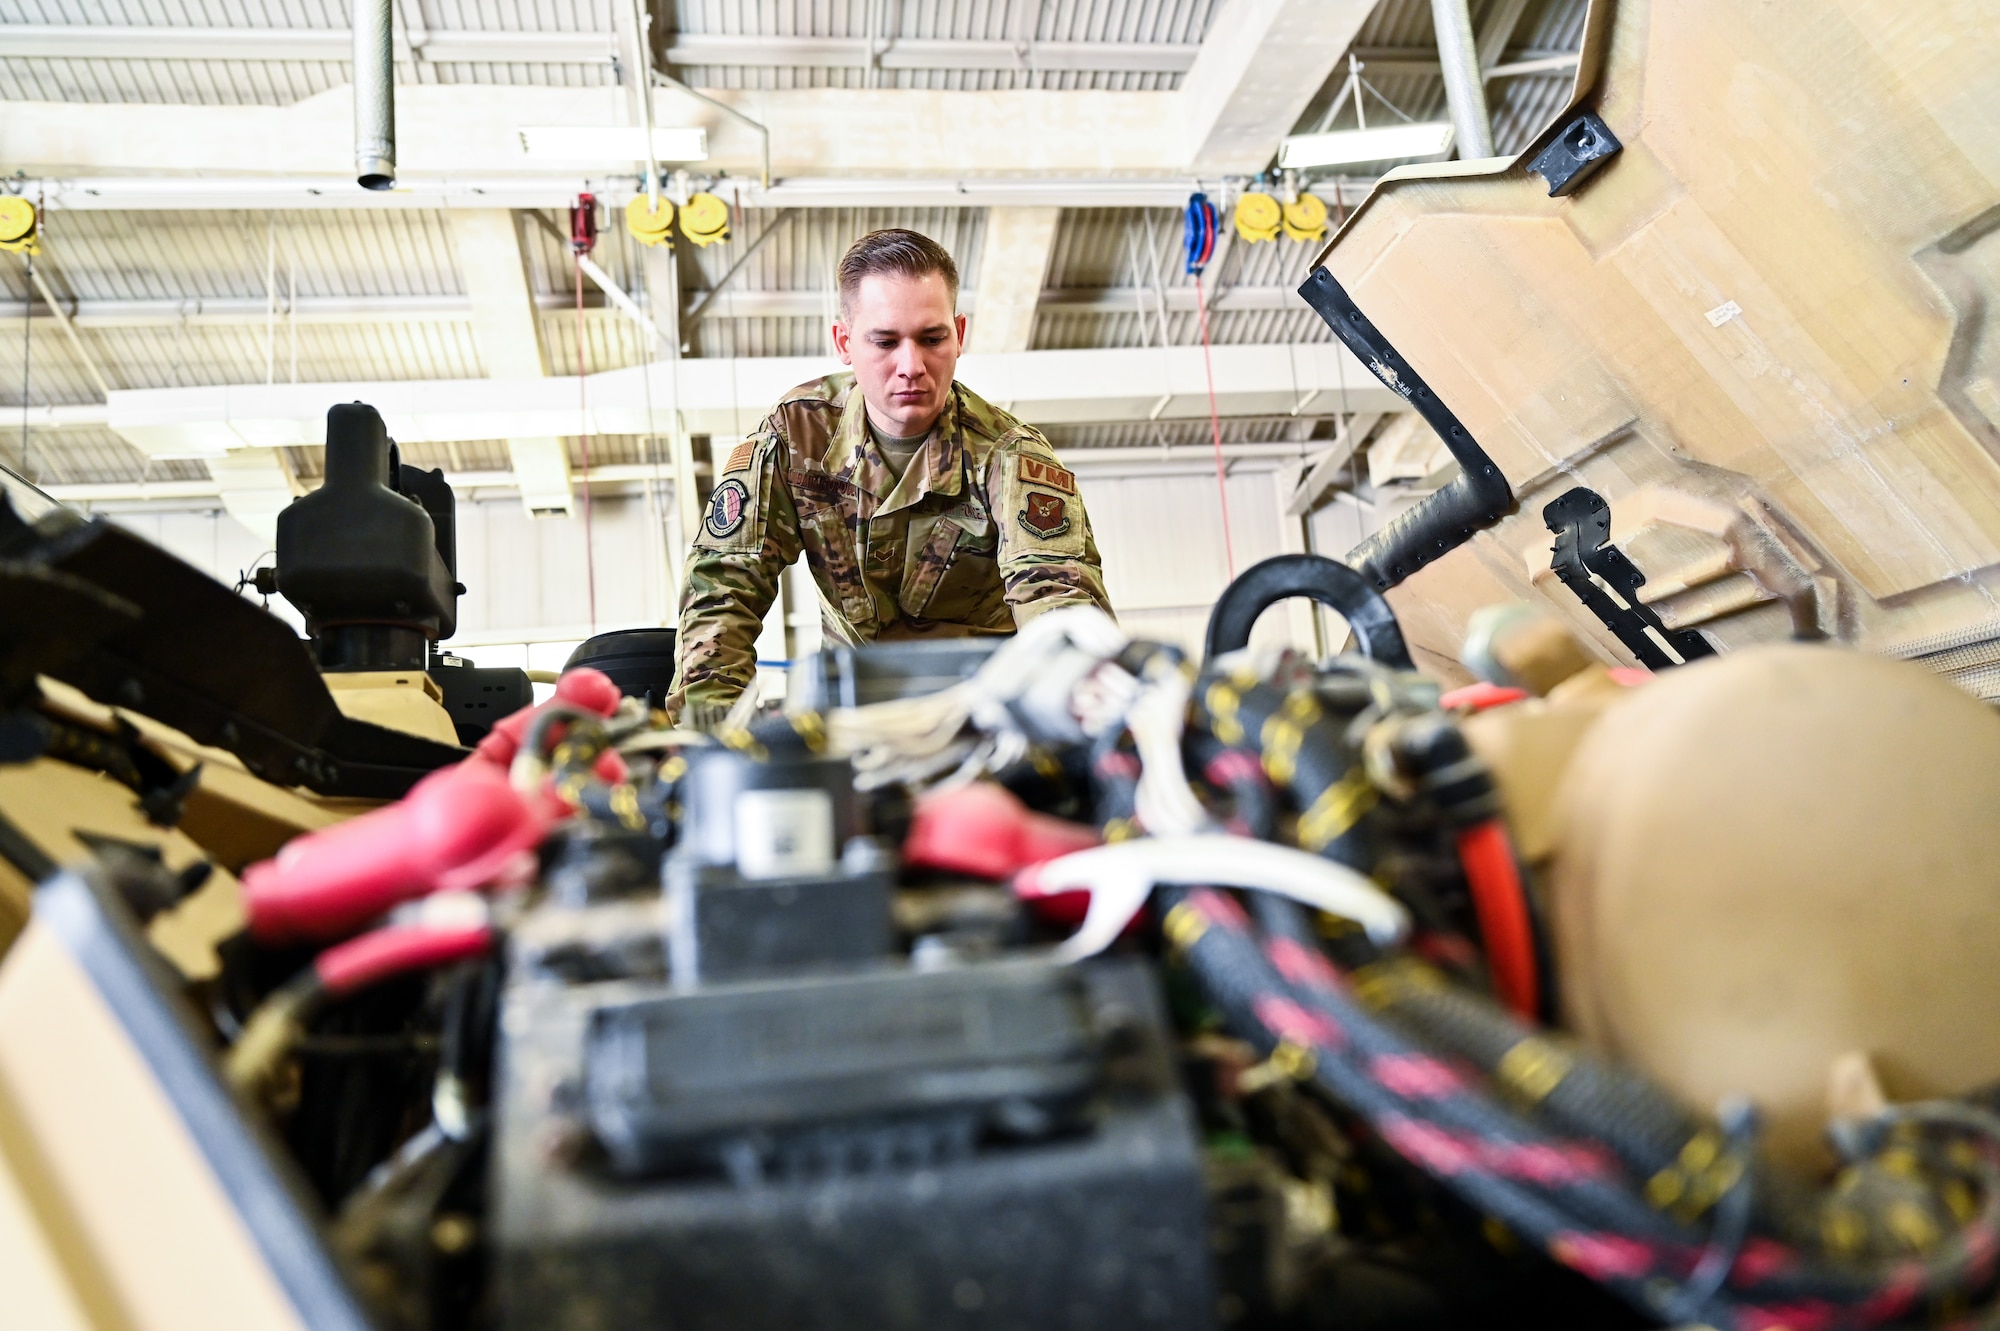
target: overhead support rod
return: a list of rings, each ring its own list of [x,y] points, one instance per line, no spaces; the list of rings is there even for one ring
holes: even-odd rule
[[[786,208],[781,210],[737,258],[710,289],[699,293],[679,321],[683,343],[689,330],[707,311],[718,294],[722,292],[764,244],[792,219],[797,209]]]
[[[60,325],[101,396],[108,400],[111,390],[108,381],[84,342],[71,317],[58,301],[39,268],[29,268],[31,283]]]
[[[394,187],[396,175],[394,113],[393,22],[394,0],[353,0],[353,77],[355,156],[358,184],[369,190],[386,190]]]
[[[652,78],[659,83],[675,89],[723,113],[748,127],[760,136],[761,148],[761,187],[768,190],[772,184],[769,130],[765,125],[732,106],[714,98],[660,70],[652,70]]]
[[[1496,154],[1477,48],[1469,12],[1468,0],[1431,0],[1439,58],[1460,159],[1490,158]]]

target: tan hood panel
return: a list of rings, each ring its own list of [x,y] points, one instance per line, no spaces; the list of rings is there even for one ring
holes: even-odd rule
[[[1504,588],[1557,606],[1617,660],[1627,653],[1547,571],[1551,541],[1540,511],[1556,495],[1585,484],[1609,501],[1616,540],[1648,577],[1643,593],[1671,627],[1700,627],[1721,648],[1817,629],[1877,649],[1906,653],[2000,633],[2000,327],[2000,81],[2000,27],[1980,0],[1912,8],[1903,0],[1597,1],[1577,93],[1625,145],[1577,194],[1556,200],[1520,160],[1502,171],[1411,169],[1388,177],[1327,249],[1326,266],[1506,472],[1521,511],[1414,577],[1393,595],[1418,647],[1455,656],[1466,614]]]

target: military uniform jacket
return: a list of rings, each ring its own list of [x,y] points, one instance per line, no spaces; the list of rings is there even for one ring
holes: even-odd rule
[[[754,645],[784,569],[804,553],[819,592],[826,635],[845,644],[1011,632],[1035,615],[1063,605],[1086,603],[1109,609],[1096,548],[1074,478],[1040,433],[956,383],[934,429],[898,481],[869,434],[862,396],[843,372],[795,388],[725,462],[689,555],[681,611],[676,689],[668,707],[702,721],[733,701],[755,674]]]

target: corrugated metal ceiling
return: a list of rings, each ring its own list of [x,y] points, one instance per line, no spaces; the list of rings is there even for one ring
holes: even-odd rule
[[[377,212],[179,213],[62,212],[52,217],[42,269],[61,297],[86,300],[262,300],[272,253],[279,296],[294,288],[301,299],[462,296],[446,215],[414,210]],[[683,293],[711,291],[754,240],[776,228],[686,336],[692,356],[812,355],[825,351],[835,260],[852,238],[876,226],[909,226],[938,238],[957,256],[965,288],[977,286],[986,216],[982,209],[802,210],[788,217],[755,209],[739,212],[732,242],[703,250],[683,243],[674,256]],[[482,373],[469,319],[438,316],[423,322],[285,324],[181,322],[83,330],[82,338],[115,387],[170,387],[299,378],[300,382],[476,376]],[[1205,38],[1222,0],[674,0],[674,32],[691,36],[817,37],[1194,44]],[[0,99],[285,104],[345,83],[346,65],[336,62],[27,60],[0,56]],[[1062,290],[1184,290],[1178,212],[1165,209],[1065,211],[1044,285]],[[339,30],[349,22],[345,0],[0,0],[0,23]],[[1178,75],[676,67],[678,77],[710,86],[1171,87]],[[23,331],[32,343],[31,402],[85,403],[99,396],[77,353],[51,319],[0,325],[0,455],[16,456],[20,435],[2,413],[21,402]],[[399,0],[404,20],[435,31],[609,32],[615,0]],[[1118,312],[1045,308],[1035,322],[1035,347],[1186,345],[1199,338],[1193,310]],[[146,463],[106,430],[35,433],[43,474],[57,481],[160,479],[200,465]],[[1569,93],[1567,75],[1496,79],[1488,88],[1500,150],[1513,151],[1542,129]],[[609,61],[533,65],[403,64],[403,80],[499,84],[614,81]],[[1231,245],[1215,274],[1216,289],[1297,287],[1314,247],[1285,241]],[[1212,312],[1210,337],[1219,344],[1325,340],[1326,328],[1304,307]],[[591,372],[636,364],[651,354],[642,334],[586,285],[582,364]],[[1509,51],[1573,50],[1580,43],[1586,0],[1528,0]],[[1384,0],[1355,44],[1415,52],[1432,44],[1429,0]],[[1052,430],[1064,447],[1084,448],[1205,442],[1201,421]],[[547,302],[567,298],[575,270],[561,238],[529,223],[522,228],[531,286]],[[1446,114],[1441,78],[1389,64],[1369,81],[1398,111],[1418,119]],[[613,216],[593,257],[644,305],[644,268],[635,245]],[[539,316],[551,371],[571,372],[578,361],[576,318],[560,306]],[[440,446],[410,460],[464,471],[506,466],[505,447],[496,443]],[[807,292],[822,302],[816,314],[773,314],[746,296]],[[1230,422],[1229,439],[1283,439],[1296,422]],[[17,307],[27,293],[18,263],[0,264],[0,288]],[[633,441],[593,443],[594,461],[638,459]],[[1339,87],[1333,79],[1301,124],[1315,128]],[[1476,28],[1501,0],[1473,0]],[[1370,123],[1396,117],[1370,93]],[[301,467],[317,467],[313,450],[300,451]],[[1347,106],[1331,124],[1353,123]]]
[[[693,35],[747,35],[876,39],[885,47],[898,38],[1005,41],[1031,46],[1035,42],[1201,43],[1222,0],[675,0],[676,31]],[[876,87],[963,90],[1035,88],[1137,90],[1171,89],[1179,85],[1180,74],[1165,72],[1010,70],[945,70],[677,65],[675,75],[696,86],[737,88]]]
[[[885,47],[900,39],[1078,43],[1087,42],[1198,44],[1221,0],[675,0],[664,45],[675,35],[874,38]],[[170,61],[36,58],[0,59],[0,96],[7,99],[106,102],[287,105],[346,83],[346,65],[338,61]],[[696,87],[880,87],[952,90],[1034,88],[1170,89],[1181,75],[1160,71],[954,70],[674,64],[674,75]],[[0,23],[337,30],[348,24],[346,4],[325,0],[0,0]],[[612,32],[612,0],[399,0],[402,32],[421,38],[425,31]],[[608,51],[605,58],[544,63],[474,63],[414,59],[398,61],[398,79],[406,83],[597,86],[619,81]]]

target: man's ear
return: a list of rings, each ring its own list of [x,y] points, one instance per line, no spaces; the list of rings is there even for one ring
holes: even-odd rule
[[[954,322],[958,343],[958,349],[962,353],[966,347],[967,327],[967,316],[962,313],[954,315]]]
[[[829,326],[835,349],[843,365],[852,366],[850,350],[850,331],[842,320],[836,320]]]

